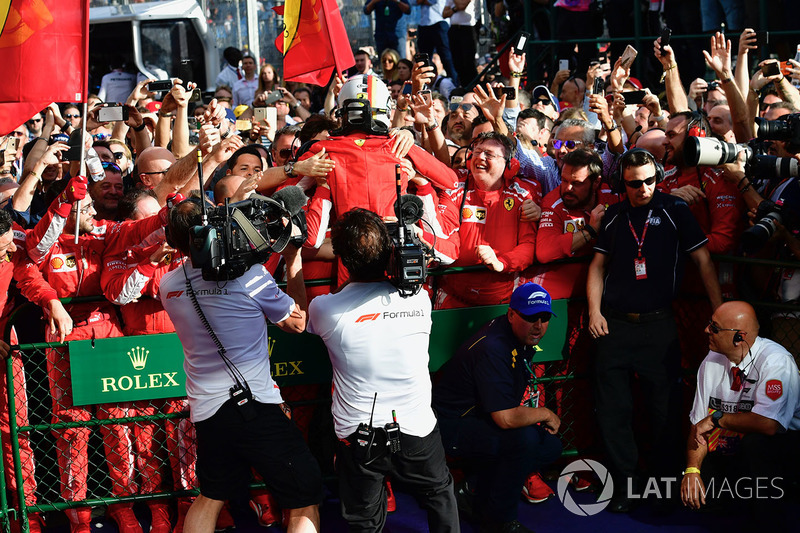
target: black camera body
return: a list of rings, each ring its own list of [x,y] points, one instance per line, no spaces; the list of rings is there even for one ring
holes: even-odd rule
[[[789,151],[794,152],[800,151],[800,113],[794,113],[782,117],[774,121],[758,120],[757,137],[760,139],[785,141],[790,146]]]
[[[774,234],[777,229],[777,224],[782,224],[792,235],[797,236],[800,231],[800,182],[794,178],[781,184],[777,201],[764,200],[758,206],[754,225],[743,232],[742,237],[742,246],[744,251],[748,253],[754,253],[761,249]]]
[[[209,208],[207,224],[192,228],[190,257],[194,267],[202,269],[203,279],[210,281],[223,281],[237,278],[245,273],[253,264],[265,262],[273,252],[281,253],[290,240],[292,228],[291,216],[284,206],[276,200],[258,195],[253,195],[250,199],[232,204]]]
[[[398,185],[398,195],[395,205],[395,211],[398,221],[386,223],[393,249],[388,270],[388,276],[391,283],[398,288],[401,297],[407,297],[417,294],[427,278],[427,264],[430,257],[430,251],[418,238],[414,229],[414,224],[422,218],[423,205],[420,199],[413,195],[400,195]]]

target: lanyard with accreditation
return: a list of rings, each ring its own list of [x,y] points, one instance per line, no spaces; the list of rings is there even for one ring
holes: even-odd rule
[[[637,280],[647,279],[646,264],[645,259],[642,255],[642,249],[651,216],[653,211],[650,209],[647,216],[642,233],[641,238],[637,235],[628,213],[628,221],[630,230],[637,244],[637,256],[634,260],[634,269]]]

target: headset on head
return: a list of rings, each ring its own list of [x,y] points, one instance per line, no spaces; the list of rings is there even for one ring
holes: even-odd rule
[[[654,165],[656,172],[656,185],[664,180],[665,173],[663,165],[656,160],[655,156],[648,151],[642,148],[632,148],[625,153],[620,161],[619,168],[612,176],[611,180],[612,189],[616,192],[621,193],[625,193],[624,174],[625,169],[629,166],[630,159],[634,154],[639,153],[646,154],[646,158]]]
[[[707,129],[706,129],[702,114],[698,112],[692,112],[692,114],[687,125],[687,130],[688,136],[693,137],[707,137]]]
[[[504,181],[508,181],[514,177],[519,173],[520,165],[519,161],[515,157],[511,157],[510,154],[505,154],[504,157],[506,161],[503,176]],[[464,189],[461,202],[459,209],[459,223],[462,223],[462,215],[466,201],[469,183],[469,175],[468,173],[464,183]],[[468,146],[465,161],[467,166],[472,157],[472,152],[476,143],[479,141],[483,142],[483,139],[474,139]]]
[[[506,181],[518,175],[520,170],[520,162],[514,157],[510,156],[510,154],[504,154],[505,161],[505,168],[503,173],[503,177]],[[474,139],[468,146],[465,160],[467,163],[471,160],[474,147],[478,142],[482,142],[486,139]]]

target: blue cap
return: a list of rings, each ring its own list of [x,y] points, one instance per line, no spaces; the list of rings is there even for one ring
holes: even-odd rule
[[[523,315],[530,316],[543,312],[547,312],[555,316],[552,311],[551,302],[551,297],[547,291],[541,286],[532,282],[528,282],[515,289],[511,297],[509,307]]]
[[[226,108],[226,118],[234,124],[236,120],[236,116],[233,110],[229,108]]]

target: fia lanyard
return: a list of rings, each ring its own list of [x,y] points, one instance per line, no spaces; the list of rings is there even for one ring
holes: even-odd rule
[[[652,214],[652,209],[650,209],[647,216],[644,226],[641,238],[637,235],[630,219],[630,215],[628,213],[628,221],[630,230],[637,244],[637,256],[640,260],[642,257],[642,251],[643,245],[646,235],[647,230],[649,225],[649,221]]]

